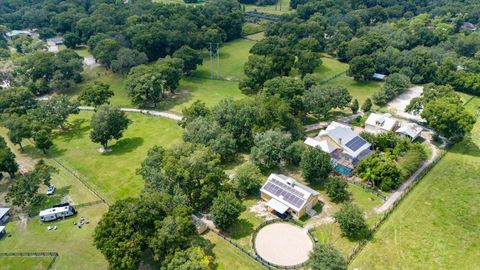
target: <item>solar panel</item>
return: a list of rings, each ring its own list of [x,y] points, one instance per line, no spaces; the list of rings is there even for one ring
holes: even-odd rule
[[[305,201],[303,198],[303,194],[300,192],[285,184],[274,179],[272,179],[265,185],[264,189],[269,192],[278,197],[282,196],[283,200],[298,208],[302,206],[303,205]]]
[[[346,143],[346,146],[351,149],[351,150],[356,151],[361,147],[367,143],[364,139],[358,136],[357,136],[353,138],[353,139]]]

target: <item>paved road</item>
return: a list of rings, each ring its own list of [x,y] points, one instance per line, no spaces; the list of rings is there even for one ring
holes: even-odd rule
[[[181,121],[183,117],[179,115],[173,113],[150,110],[148,110],[129,108],[120,108],[121,111],[135,113],[140,113],[153,116],[162,117],[177,121]],[[79,106],[79,110],[84,110],[93,111],[95,107],[85,106]]]
[[[432,153],[431,157],[423,163],[421,167],[413,174],[409,177],[409,179],[402,184],[384,203],[384,204],[374,209],[376,213],[380,213],[384,212],[390,208],[396,201],[400,199],[401,196],[410,185],[412,185],[420,173],[421,173],[435,160],[438,155],[438,153],[437,149],[433,144],[429,143],[430,147],[431,147]]]

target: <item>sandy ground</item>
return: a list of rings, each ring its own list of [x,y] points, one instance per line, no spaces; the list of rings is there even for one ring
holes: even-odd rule
[[[268,262],[283,266],[288,266],[302,263],[308,260],[310,251],[313,249],[313,244],[307,233],[307,230],[297,226],[287,223],[274,223],[261,229],[258,233],[255,240],[255,245],[258,255]]]
[[[406,105],[407,106],[410,102],[410,100],[421,95],[423,92],[423,86],[416,86],[409,88],[406,92],[400,95],[390,102],[387,104],[388,108],[394,111],[396,115],[400,117],[410,119],[417,120],[421,120],[421,117],[419,115],[415,115],[405,112]]]
[[[96,62],[95,58],[92,56],[86,56],[88,57],[84,57],[83,63],[91,69],[93,69],[100,66],[100,64]]]

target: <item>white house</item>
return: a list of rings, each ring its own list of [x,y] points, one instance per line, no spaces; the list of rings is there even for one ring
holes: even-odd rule
[[[325,130],[321,130],[318,136],[314,138],[308,138],[303,142],[309,146],[316,147],[329,154],[334,162],[335,170],[341,174],[348,175],[354,168],[359,161],[372,153],[371,144],[356,134],[350,126],[336,122],[332,122]]]
[[[76,211],[73,206],[72,206],[68,204],[61,204],[63,205],[58,205],[51,208],[40,211],[39,216],[41,221],[52,221],[61,218],[63,218],[74,215]]]
[[[423,130],[424,129],[420,126],[414,123],[405,123],[407,124],[403,124],[400,128],[399,127],[396,131],[397,134],[404,136],[412,140],[413,141],[420,136],[420,135]]]
[[[367,119],[365,123],[365,131],[376,134],[390,131],[394,131],[398,126],[398,121],[391,116],[390,114],[386,113],[385,114],[371,113]]]
[[[283,216],[289,213],[296,218],[298,218],[302,216],[318,203],[320,193],[302,184],[287,176],[279,174],[271,174],[260,190],[261,192],[261,198],[266,201],[269,209]]]

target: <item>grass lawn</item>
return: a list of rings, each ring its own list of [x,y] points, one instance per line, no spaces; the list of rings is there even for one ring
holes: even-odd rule
[[[454,146],[446,155],[428,174],[403,201],[374,236],[374,238],[351,264],[351,268],[367,269],[478,269],[478,264],[480,241],[480,180],[478,176],[480,172],[480,123],[476,123],[472,136]],[[480,100],[476,99],[466,106],[470,108],[480,105]]]
[[[249,50],[255,43],[254,41],[243,39],[238,39],[227,43],[220,47],[220,58],[219,62],[220,66],[220,79],[237,81],[244,77],[244,65],[250,55]],[[203,65],[198,67],[196,71],[193,74],[194,77],[211,78],[210,70],[211,68],[209,54],[207,50],[204,50],[204,58]],[[216,76],[217,68],[217,64],[215,59],[213,63],[214,76]]]
[[[90,56],[92,55],[88,52],[88,48],[86,47],[77,47],[75,50],[75,51],[79,56],[84,57]]]
[[[6,229],[9,236],[3,237],[0,241],[0,252],[42,252],[47,251],[60,253],[54,268],[55,269],[107,269],[107,263],[103,256],[93,245],[92,235],[95,227],[101,217],[107,210],[107,206],[103,204],[99,204],[93,206],[77,209],[79,213],[75,216],[64,220],[47,223],[42,223],[36,218],[31,218],[24,222],[20,221],[11,221],[7,223]],[[81,215],[91,222],[80,229],[73,225],[73,221],[78,221]],[[48,225],[55,225],[59,229],[52,231],[47,231]],[[27,269],[22,267],[13,269]]]
[[[232,269],[251,270],[260,270],[267,269],[253,259],[245,254],[228,242],[212,232],[209,232],[203,236],[206,239],[214,245],[213,249],[213,253],[215,254],[217,266],[217,270],[228,270]]]
[[[53,257],[0,257],[0,264],[3,270],[15,270],[19,269],[28,270],[46,270],[48,266],[53,259]]]
[[[261,32],[254,34],[243,37],[249,40],[255,41],[259,41],[265,38],[265,36],[264,32]]]
[[[322,62],[322,65],[315,70],[314,75],[314,76],[320,80],[325,80],[343,72],[346,72],[348,68],[348,64],[344,63],[341,62],[333,58],[327,57],[323,57],[321,58]]]
[[[265,30],[265,25],[255,23],[247,22],[243,24],[242,29],[242,35],[250,35],[255,34],[261,32]]]
[[[289,4],[290,4],[290,0],[279,0],[279,3],[276,5],[259,6],[255,5],[244,5],[245,7],[245,11],[249,12],[250,11],[254,11],[266,13],[277,14],[283,14],[287,13],[291,11]]]
[[[356,98],[359,102],[361,106],[367,98],[371,98],[374,92],[381,88],[382,84],[381,82],[370,81],[368,82],[357,82],[350,77],[343,75],[329,82],[324,85],[341,85],[346,87],[354,99]]]
[[[250,209],[259,199],[255,197],[253,197],[243,200],[243,205],[245,206],[245,210],[243,211],[235,224],[233,224],[229,230],[228,236],[235,241],[244,248],[251,251],[251,236],[255,228],[256,228],[266,220],[256,216]]]
[[[167,147],[181,142],[181,128],[173,120],[136,114],[126,114],[133,121],[124,134],[123,138],[116,142],[111,142],[112,153],[100,154],[97,150],[100,146],[91,142],[89,137],[91,112],[82,112],[78,115],[73,116],[69,119],[70,129],[56,136],[50,156],[55,157],[84,176],[95,189],[110,201],[116,200],[138,195],[143,187],[143,181],[135,172],[146,156],[148,150],[155,145]]]
[[[247,97],[241,93],[238,87],[238,83],[226,81],[205,79],[201,78],[189,77],[182,80],[175,96],[160,103],[157,107],[158,110],[167,111],[171,111],[177,113],[181,113],[183,109],[189,106],[198,99],[204,102],[210,107],[214,106],[221,100],[227,98],[239,99]]]

